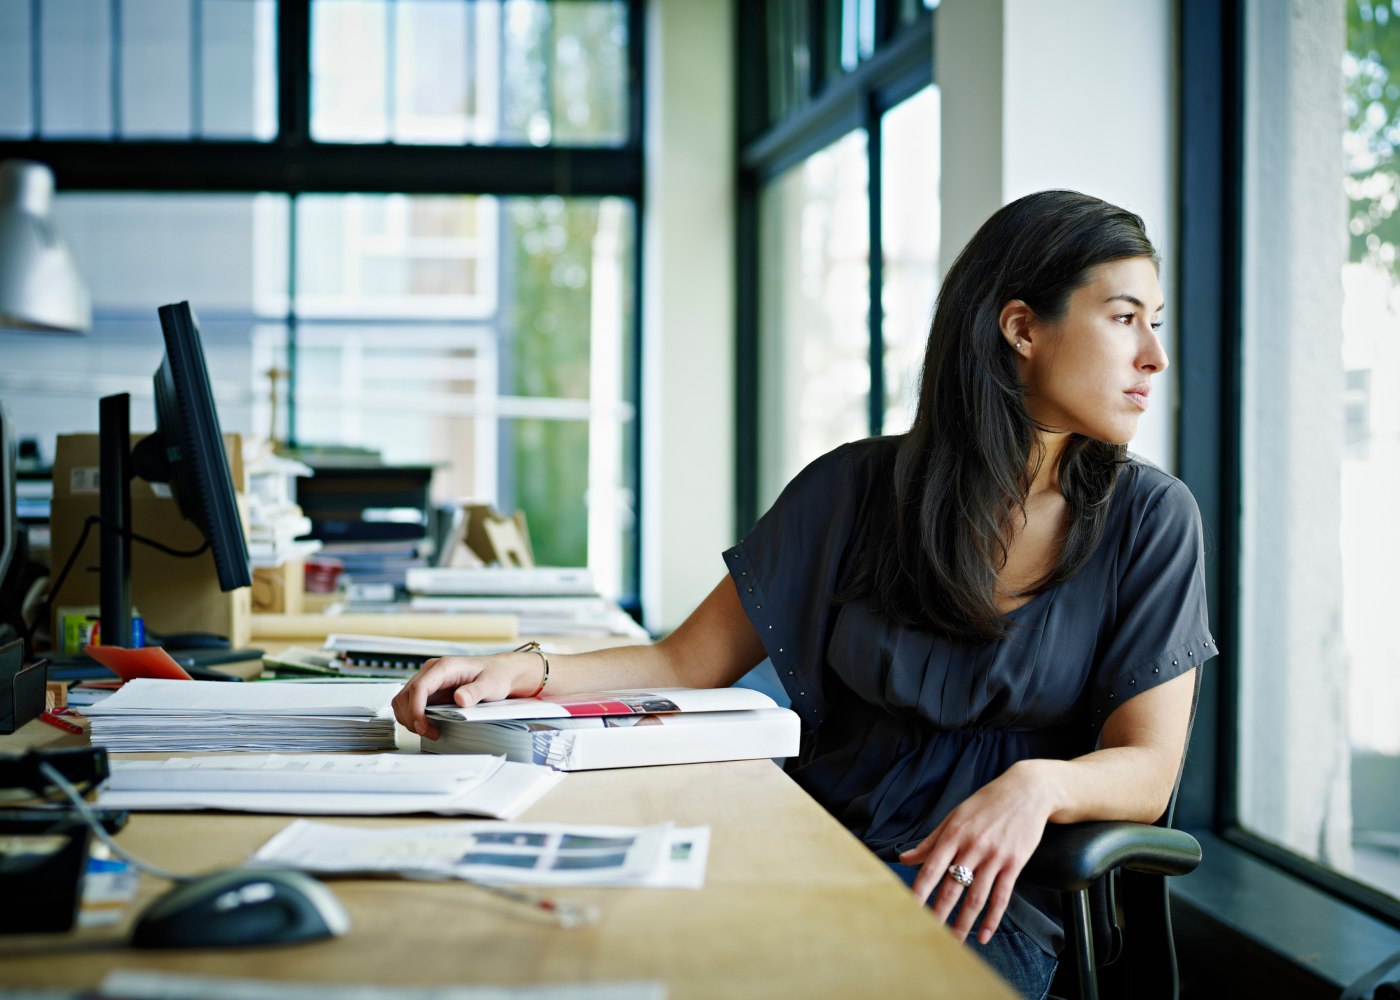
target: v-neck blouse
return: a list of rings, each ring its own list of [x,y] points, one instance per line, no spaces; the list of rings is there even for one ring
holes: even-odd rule
[[[856,530],[871,504],[889,502],[894,438],[878,438],[847,444],[814,461],[795,478],[742,542],[723,554],[744,608],[804,725],[801,755],[787,763],[793,778],[885,861],[919,842],[957,805],[1020,759],[1067,759],[1093,751],[1104,719],[1131,697],[1200,665],[1217,653],[1207,620],[1202,533],[1197,506],[1183,483],[1142,460],[1130,459],[1119,471],[1104,530],[1090,558],[1073,576],[1008,613],[1014,627],[1005,639],[986,642],[961,641],[887,622],[865,602],[839,602]],[[1006,917],[1053,955],[1064,943],[1056,893],[1018,885]]]

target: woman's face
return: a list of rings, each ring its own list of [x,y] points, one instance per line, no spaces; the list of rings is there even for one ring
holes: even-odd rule
[[[1031,314],[1014,337],[1026,341],[1017,351],[1027,407],[1032,417],[1052,431],[1073,433],[1114,444],[1126,444],[1136,433],[1139,420],[1148,407],[1153,377],[1167,369],[1169,361],[1157,335],[1164,302],[1156,268],[1150,258],[1127,258],[1098,265],[1089,272],[1089,281],[1072,292],[1064,316],[1056,322],[1046,322]]]

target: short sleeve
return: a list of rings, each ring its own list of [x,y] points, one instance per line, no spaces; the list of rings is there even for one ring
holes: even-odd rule
[[[842,561],[848,547],[856,507],[865,490],[853,465],[853,446],[847,445],[819,458],[800,472],[742,541],[724,553],[727,570],[735,583],[742,605],[806,730],[815,728],[826,715],[831,685],[825,666],[825,653],[835,618],[835,595],[839,588]]]
[[[1164,483],[1148,492],[1127,533],[1118,554],[1117,585],[1112,591],[1109,622],[1096,659],[1092,693],[1093,727],[1097,731],[1113,710],[1137,694],[1203,665],[1219,652],[1209,629],[1204,563],[1203,533],[1197,505],[1184,483],[1157,472]]]

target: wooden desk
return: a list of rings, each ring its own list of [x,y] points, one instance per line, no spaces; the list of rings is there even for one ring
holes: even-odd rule
[[[599,925],[571,930],[557,928],[532,912],[463,884],[351,879],[331,883],[351,914],[352,930],[342,938],[289,948],[143,952],[121,946],[127,927],[43,936],[0,938],[0,985],[94,987],[109,969],[128,968],[300,981],[408,984],[510,983],[653,979],[666,981],[672,998],[751,997],[1013,997],[1008,988],[944,930],[883,865],[770,762],[744,762],[573,773],[521,819],[642,825],[665,820],[713,828],[706,887],[701,891],[646,889],[551,889],[559,898],[592,902],[603,912]],[[289,817],[228,814],[134,814],[119,841],[145,859],[180,872],[235,865],[288,823]],[[0,739],[0,750],[83,742],[35,720],[13,737]],[[444,820],[422,817],[409,819],[344,818],[341,822],[383,827]],[[143,875],[138,904],[165,890],[165,883]]]

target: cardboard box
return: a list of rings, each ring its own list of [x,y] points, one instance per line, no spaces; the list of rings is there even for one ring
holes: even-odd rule
[[[206,632],[226,636],[234,647],[246,646],[250,640],[251,588],[220,591],[212,552],[191,558],[170,555],[134,540],[131,546],[131,602],[141,609],[148,633]],[[76,546],[86,518],[99,512],[98,441],[97,434],[59,435],[56,451],[51,526],[53,558],[56,572]],[[136,478],[131,481],[132,531],[178,550],[194,550],[205,544],[202,534],[194,524],[184,519],[167,487]],[[52,608],[99,603],[99,528],[94,525],[61,591],[54,597]],[[225,434],[224,441],[235,488],[240,494],[240,511],[247,522],[241,495],[244,484],[240,436]],[[54,635],[59,636],[59,622],[53,621]],[[133,446],[145,435],[132,435]]]
[[[305,574],[305,560],[298,559],[287,562],[275,567],[257,567],[253,569],[252,609],[256,613],[302,614],[303,600]]]

